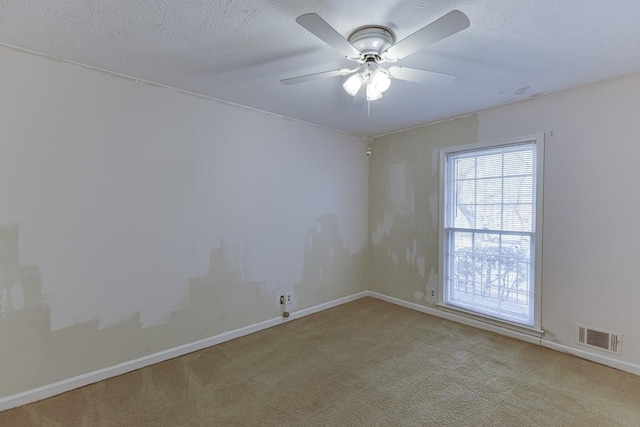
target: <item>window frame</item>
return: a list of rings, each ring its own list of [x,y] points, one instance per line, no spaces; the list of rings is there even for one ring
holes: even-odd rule
[[[545,137],[544,133],[542,133],[495,141],[482,142],[441,148],[439,162],[439,259],[440,278],[438,288],[437,308],[449,311],[490,324],[518,329],[524,332],[541,334],[541,325],[542,269],[542,259],[543,203],[544,151]],[[447,157],[450,154],[468,151],[488,150],[516,144],[533,143],[535,147],[535,172],[536,176],[534,181],[535,195],[535,211],[534,230],[532,234],[533,260],[532,270],[534,275],[533,325],[509,321],[482,313],[447,304],[445,297],[447,289],[447,275],[445,254],[450,243],[446,236],[446,209],[448,198],[446,183]]]

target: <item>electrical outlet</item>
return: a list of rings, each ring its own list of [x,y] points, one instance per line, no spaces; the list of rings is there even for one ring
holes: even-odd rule
[[[292,292],[289,292],[285,293],[285,303],[288,304],[292,303],[294,297],[294,293]]]
[[[436,298],[436,289],[434,288],[430,288],[429,291],[429,297],[431,300],[435,300]]]

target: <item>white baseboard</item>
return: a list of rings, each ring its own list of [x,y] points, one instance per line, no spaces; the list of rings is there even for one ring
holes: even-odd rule
[[[453,313],[432,308],[400,299],[375,292],[369,291],[367,295],[375,298],[401,306],[417,311],[474,327],[518,339],[535,344],[540,344],[540,338],[521,332],[473,319]]]
[[[293,320],[299,318],[321,311],[341,305],[347,303],[360,299],[364,297],[369,296],[369,291],[364,291],[344,297],[324,303],[319,304],[308,308],[293,312],[289,315],[289,320]]]
[[[367,291],[367,295],[378,299],[414,310],[478,328],[522,340],[534,344],[565,353],[600,364],[631,373],[636,375],[640,375],[640,365],[619,360],[608,356],[550,341],[503,327],[494,325],[452,313],[435,309],[378,293],[377,292]]]
[[[541,345],[544,347],[572,355],[600,364],[604,365],[637,375],[640,375],[640,365],[622,361],[611,357],[576,348],[546,340],[541,340]]]
[[[16,394],[0,398],[0,412],[6,410],[51,397],[78,388],[155,364],[237,338],[257,332],[283,323],[283,317],[278,317],[223,333],[214,336],[128,361],[119,364],[80,375]],[[314,313],[334,307],[368,296],[367,292],[365,291],[290,313],[289,320],[300,318]]]
[[[218,344],[275,326],[283,323],[283,319],[278,317],[251,325],[226,332],[201,340],[121,363],[114,366],[94,371],[13,395],[0,398],[0,412],[6,410],[51,397],[78,388],[177,357]],[[289,321],[366,297],[371,297],[385,301],[417,311],[518,339],[572,355],[634,374],[640,375],[640,365],[633,364],[602,355],[556,343],[510,329],[489,324],[462,316],[413,303],[371,291],[365,291],[290,313]]]

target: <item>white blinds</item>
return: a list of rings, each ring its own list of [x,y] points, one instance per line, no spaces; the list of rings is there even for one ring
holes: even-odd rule
[[[447,223],[448,227],[467,229],[533,232],[535,223],[534,197],[535,193],[535,143],[527,143],[522,145],[502,147],[487,150],[456,153],[448,155],[448,189],[449,193]]]
[[[533,250],[535,222],[536,145],[532,142],[479,150],[450,153],[446,158],[445,234],[447,241],[445,251],[445,303],[501,319],[527,325],[533,325],[534,282],[533,277]]]

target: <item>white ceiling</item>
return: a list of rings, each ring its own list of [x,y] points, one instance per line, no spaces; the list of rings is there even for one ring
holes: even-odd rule
[[[487,108],[640,72],[640,0],[471,0],[467,1],[365,0],[0,0],[0,42],[91,66],[155,82],[360,135],[378,135]],[[459,77],[447,88],[431,87],[395,80],[382,99],[371,102],[371,116],[368,120],[366,101],[352,98],[341,89],[342,77],[328,78],[291,86],[278,83],[284,78],[354,65],[296,23],[296,16],[315,11],[346,37],[356,28],[370,24],[388,26],[400,40],[453,9],[462,10],[471,20],[470,28],[400,61],[401,65],[454,74]]]

